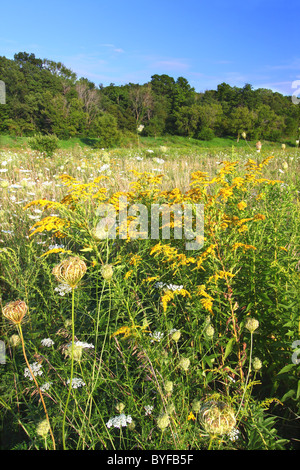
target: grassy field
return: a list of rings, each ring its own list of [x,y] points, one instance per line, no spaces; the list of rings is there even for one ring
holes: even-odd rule
[[[300,156],[298,147],[265,144],[259,154],[253,142],[216,140],[208,143],[177,138],[140,139],[139,146],[98,151],[78,140],[60,143],[60,149],[49,159],[25,146],[27,139],[2,137],[0,155],[0,300],[1,316],[0,437],[1,449],[97,449],[108,450],[299,449],[300,437],[299,417],[300,380],[299,375],[300,305],[300,247],[299,226]],[[174,237],[177,220],[171,213],[171,236],[154,239],[137,225],[139,220],[135,207],[146,208],[149,220],[152,207],[170,207],[174,204],[196,208],[199,203],[204,205],[204,238],[201,249],[188,250],[184,237]],[[119,197],[126,197],[131,210],[125,223],[127,238],[103,236],[99,207],[104,204],[120,217]]]

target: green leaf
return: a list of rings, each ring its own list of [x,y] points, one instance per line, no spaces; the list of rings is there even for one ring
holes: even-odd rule
[[[231,353],[233,346],[235,342],[235,338],[231,338],[228,342],[226,346],[224,357],[225,360],[230,353]]]
[[[279,371],[277,375],[279,375],[290,371],[290,370],[296,365],[292,363],[290,364],[289,364],[285,366]]]

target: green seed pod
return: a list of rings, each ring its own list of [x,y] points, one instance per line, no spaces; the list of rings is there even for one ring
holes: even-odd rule
[[[166,414],[162,414],[157,420],[157,426],[163,431],[169,426],[170,422],[169,416]]]
[[[259,358],[255,357],[252,362],[252,366],[255,371],[257,371],[261,369],[262,367],[262,362]]]
[[[257,319],[249,317],[249,319],[248,317],[245,324],[245,328],[251,333],[253,333],[259,326],[259,321]]]

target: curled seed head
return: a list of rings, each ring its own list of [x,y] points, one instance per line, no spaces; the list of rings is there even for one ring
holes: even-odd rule
[[[28,308],[25,302],[20,300],[16,300],[18,301],[14,301],[10,302],[4,306],[3,311],[3,316],[7,319],[12,323],[16,325],[21,324],[22,321],[27,312]]]
[[[200,420],[206,432],[212,435],[223,435],[228,433],[234,428],[236,424],[236,420],[234,410],[227,404],[221,401],[210,400],[204,403],[201,408],[199,414]]]
[[[52,271],[53,274],[59,282],[69,285],[71,288],[75,288],[79,282],[86,272],[87,267],[84,261],[78,257],[74,256],[62,261],[61,263],[55,266]]]

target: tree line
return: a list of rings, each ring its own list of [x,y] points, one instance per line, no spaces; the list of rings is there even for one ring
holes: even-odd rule
[[[185,136],[203,140],[211,140],[214,136],[239,138],[244,131],[249,139],[269,140],[274,142],[289,138],[296,140],[300,123],[300,106],[296,106],[288,96],[262,88],[254,90],[250,84],[246,84],[242,87],[231,86],[226,83],[219,84],[216,89],[197,93],[184,77],[173,78],[166,74],[152,76],[150,82],[143,84],[130,83],[119,86],[112,83],[107,86],[97,85],[86,78],[78,78],[76,74],[61,63],[46,59],[40,59],[26,52],[19,52],[11,59],[0,57],[0,80],[4,81],[6,86],[6,103],[0,106],[0,133],[21,136],[31,136],[37,134],[54,134],[61,139],[66,139],[71,137],[98,138],[104,147],[112,145],[123,136],[136,134],[138,126],[143,126],[143,134],[148,136],[175,135]]]

